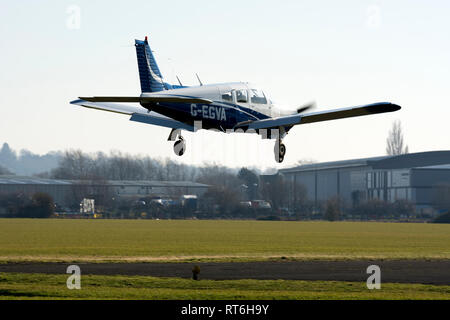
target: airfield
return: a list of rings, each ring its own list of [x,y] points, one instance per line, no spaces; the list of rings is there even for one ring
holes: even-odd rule
[[[450,225],[417,223],[344,222],[257,221],[203,220],[106,220],[64,219],[0,219],[0,299],[265,299],[450,299]],[[71,264],[79,264],[82,274],[82,290],[70,290],[66,288],[66,267]],[[368,290],[366,286],[366,268],[373,264],[380,265],[382,286],[380,290]],[[199,282],[192,280],[192,267],[200,266]]]

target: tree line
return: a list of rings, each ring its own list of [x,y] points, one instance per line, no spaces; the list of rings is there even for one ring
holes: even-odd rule
[[[0,206],[5,212],[4,216],[8,217],[23,218],[47,218],[53,215],[55,209],[55,205],[53,201],[52,197],[45,193],[38,192],[31,195],[26,195],[21,193],[13,194],[0,194]]]
[[[77,180],[118,180],[123,181],[127,180],[138,181],[146,180],[167,181],[194,181],[208,184],[212,182],[223,185],[230,185],[236,182],[236,175],[239,170],[215,164],[206,164],[203,166],[197,166],[180,163],[167,159],[157,159],[146,156],[140,156],[132,155],[118,151],[114,151],[107,154],[102,152],[92,153],[86,153],[80,150],[69,150],[64,152],[56,168],[44,173],[38,174],[39,177],[56,179]]]
[[[8,143],[4,143],[0,149],[0,170],[0,174],[8,174],[31,175],[51,170],[51,169],[56,167],[61,156],[62,152],[49,152],[43,155],[35,154],[28,150],[24,149],[16,151],[10,147]]]

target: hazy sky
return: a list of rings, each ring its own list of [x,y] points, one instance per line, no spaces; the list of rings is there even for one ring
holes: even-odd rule
[[[450,82],[450,1],[375,1],[158,1],[8,1],[0,0],[0,143],[7,142],[15,149],[26,148],[37,153],[78,147],[87,152],[117,150],[156,157],[168,157],[187,163],[214,162],[231,166],[288,166],[303,158],[325,161],[385,155],[386,136],[394,120],[401,120],[410,152],[450,149]],[[319,110],[391,100],[404,108],[395,113],[327,122],[294,127],[285,140],[287,154],[283,165],[275,165],[272,141],[264,141],[255,135],[228,135],[204,131],[195,134],[184,133],[187,143],[187,153],[180,158],[173,154],[172,142],[166,142],[170,129],[127,121],[129,117],[69,105],[70,101],[82,95],[138,95],[140,90],[134,44],[134,38],[142,39],[148,36],[163,75],[168,82],[176,83],[175,74],[186,84],[197,84],[195,73],[199,74],[204,83],[247,81],[259,84],[276,102],[294,107],[315,100]]]

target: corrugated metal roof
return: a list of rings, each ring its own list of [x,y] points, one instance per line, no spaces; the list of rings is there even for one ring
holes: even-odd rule
[[[16,185],[20,184],[25,185],[27,184],[32,185],[67,185],[83,183],[92,184],[96,183],[92,181],[78,181],[70,180],[48,179],[33,177],[20,176],[8,175],[0,175],[0,184],[9,184]],[[208,187],[208,185],[195,182],[187,181],[127,181],[109,180],[107,184],[114,186],[138,186],[161,187]]]
[[[5,176],[6,175],[0,175],[0,184],[36,184],[57,185],[68,185],[72,184],[72,182],[64,180],[48,179],[32,177],[20,176],[9,175]]]
[[[446,165],[442,165],[428,166],[427,166],[412,168],[415,169],[437,169],[450,170],[450,164]]]
[[[369,162],[372,161],[383,160],[392,156],[381,156],[379,157],[364,158],[358,159],[344,160],[328,162],[316,163],[297,166],[289,168],[282,169],[278,170],[282,173],[297,171],[323,170],[328,169],[348,167],[365,166],[369,165]]]
[[[413,153],[399,155],[387,158],[382,160],[376,161],[371,163],[374,169],[390,169],[411,168],[415,168],[419,167],[430,166],[445,165],[450,164],[450,151],[433,151]]]
[[[122,180],[124,181],[116,180],[110,180],[109,179],[108,184],[115,186],[141,186],[164,187],[208,187],[208,185],[195,182],[187,181],[152,181],[154,180],[148,181],[136,181]]]
[[[437,166],[450,164],[450,151],[431,151],[427,152],[414,153],[392,156],[384,156],[367,158],[346,160],[329,162],[317,163],[298,166],[279,170],[280,173],[321,170],[362,166],[370,166],[374,169],[386,169],[409,168],[415,168],[428,166]]]

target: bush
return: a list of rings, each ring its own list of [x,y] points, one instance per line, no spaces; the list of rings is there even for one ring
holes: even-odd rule
[[[331,221],[335,221],[340,220],[341,215],[340,200],[339,198],[335,197],[333,197],[326,202],[324,217],[326,220]]]
[[[257,220],[268,221],[279,221],[282,219],[278,216],[271,215],[269,216],[262,216],[257,218]]]
[[[435,218],[432,222],[435,223],[450,223],[450,211],[446,213],[444,213]]]
[[[51,196],[45,193],[35,193],[32,197],[30,203],[22,205],[17,211],[17,217],[26,218],[47,218],[51,216],[54,212],[55,205]]]
[[[393,203],[388,202],[376,199],[373,199],[353,207],[351,211],[352,215],[360,216],[362,220],[363,219],[388,219],[404,217],[409,217],[414,214],[414,207],[412,203],[406,200],[398,200]]]

